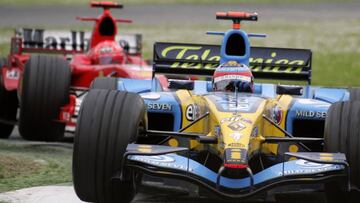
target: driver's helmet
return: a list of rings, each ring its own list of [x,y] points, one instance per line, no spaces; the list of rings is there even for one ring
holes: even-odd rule
[[[250,69],[245,64],[241,64],[235,61],[230,61],[228,62],[220,65],[215,71],[213,77],[213,87],[215,91],[233,91],[254,93],[254,79]]]
[[[91,50],[90,50],[89,54],[92,64],[106,65],[107,64],[120,64],[124,62],[124,51],[122,47],[115,41],[103,41],[98,44]]]

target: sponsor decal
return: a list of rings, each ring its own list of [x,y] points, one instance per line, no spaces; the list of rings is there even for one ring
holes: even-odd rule
[[[227,145],[229,146],[227,147],[241,148],[245,148],[245,146],[241,143],[231,143]]]
[[[282,171],[284,172],[279,172],[279,176],[288,175],[308,174],[313,174],[322,172],[326,172],[329,171],[342,169],[343,167],[339,165],[333,165],[326,168],[311,168],[305,169],[287,170]]]
[[[307,118],[316,118],[325,119],[327,114],[327,112],[326,111],[322,112],[307,110],[297,110],[296,113],[296,117]]]
[[[227,118],[223,118],[220,122],[222,124],[226,122],[237,122],[241,121],[246,123],[248,124],[252,124],[252,121],[250,119],[242,117],[241,115],[237,115],[232,117]]]
[[[334,159],[334,158],[333,154],[329,153],[320,153],[319,155],[319,159],[323,161],[333,161]]]
[[[228,61],[228,62],[221,65],[223,67],[241,67],[244,65],[242,64],[241,64],[236,61]]]
[[[55,33],[47,32],[42,29],[30,29],[24,28],[17,33],[23,37],[24,46],[27,48],[29,47],[34,48],[43,48],[54,49],[73,50],[77,50],[79,47],[81,51],[86,48],[89,41],[88,39],[85,39],[85,32],[81,31],[80,32],[76,31],[72,31],[65,34],[61,37]],[[71,47],[67,47],[68,44]]]
[[[301,104],[314,105],[325,105],[330,106],[330,104],[322,101],[310,99],[297,99],[296,102]]]
[[[256,126],[257,127],[253,128],[251,135],[252,138],[253,136],[253,138],[258,136],[258,127]]]
[[[224,66],[226,67],[221,66],[218,68],[222,68],[218,71],[225,72],[242,72],[247,71],[250,69],[246,66],[242,65],[241,67],[230,67]]]
[[[281,124],[283,116],[283,112],[281,108],[277,105],[273,108],[272,113],[272,117],[274,122],[279,125]]]
[[[241,163],[246,163],[246,159],[247,151],[244,149],[226,149],[225,152],[225,163],[232,163],[236,164]]]
[[[113,50],[113,48],[111,47],[104,47],[100,49],[100,53],[103,54],[111,53]]]
[[[246,128],[246,126],[240,122],[233,122],[228,125],[228,126],[231,130],[236,131],[240,131]]]
[[[241,153],[239,152],[233,152],[235,151],[231,152],[230,157],[232,159],[240,159],[241,157]]]
[[[173,45],[175,46],[170,46],[160,47],[163,49],[159,52],[163,58],[173,58],[179,60],[183,59],[192,60],[203,60],[217,62],[220,60],[220,56],[218,55],[219,51],[215,52],[212,50],[212,47],[197,46],[189,45]],[[213,64],[209,63],[202,66],[202,64],[198,63],[186,63],[174,62],[171,66],[171,68],[185,68],[206,69],[215,69],[218,65],[217,63]],[[216,53],[216,55],[213,54]]]
[[[325,168],[333,165],[331,164],[325,164],[317,163],[301,159],[300,159],[296,161],[296,165],[297,165],[304,168]]]
[[[300,159],[298,160],[294,163],[300,167],[300,168],[289,170],[284,170],[283,172],[279,172],[280,177],[281,176],[284,175],[288,175],[307,174],[312,174],[324,172],[329,171],[336,170],[344,168],[344,166],[331,164],[324,164],[316,163]]]
[[[14,70],[7,70],[6,73],[6,78],[11,79],[19,79],[19,75],[18,71]]]
[[[139,152],[146,153],[151,153],[152,151],[152,146],[150,145],[138,145],[137,151],[138,150]]]
[[[221,107],[223,109],[226,111],[248,111],[250,107],[249,102],[247,98],[238,98],[237,102],[236,99],[234,96],[230,96],[230,95],[226,98],[228,99],[218,101],[218,103]]]
[[[193,169],[192,168],[188,168],[186,164],[177,163],[175,159],[171,156],[167,155],[160,155],[156,156],[131,156],[130,159],[133,160],[142,162],[157,166],[183,170],[193,171]]]
[[[87,49],[91,36],[92,32],[76,31],[48,30],[27,28],[23,28],[16,31],[17,35],[23,39],[23,43],[25,48],[39,48],[59,50],[76,50],[83,51]],[[136,34],[134,35],[119,35],[115,36],[115,41],[123,40],[127,42],[130,46],[130,53],[136,53],[140,52],[141,46],[141,35]],[[110,51],[107,49],[105,50],[101,50],[105,52],[103,53],[108,53]]]
[[[187,106],[185,115],[187,120],[189,121],[193,121],[197,119],[200,115],[200,110],[199,106],[195,104],[192,104]]]
[[[221,130],[220,126],[215,126],[214,129],[214,135],[219,138],[221,134]]]
[[[306,66],[310,58],[311,52],[307,50],[264,48],[251,47],[250,68],[255,72],[291,73],[296,74],[302,73],[303,68],[300,66]],[[204,69],[215,69],[220,65],[215,63],[220,61],[220,46],[208,45],[192,45],[180,44],[158,43],[155,52],[162,58],[177,60],[190,60],[192,61],[201,60],[202,63],[175,62],[171,64],[171,68],[181,68]],[[292,66],[288,68],[286,65]],[[280,66],[275,65],[282,65]]]
[[[148,156],[147,161],[151,162],[164,163],[171,163],[175,162],[175,159],[173,157],[165,155],[161,155],[157,156]]]
[[[155,110],[170,111],[172,110],[172,106],[171,104],[163,103],[148,103],[147,106],[148,110]]]
[[[240,75],[225,75],[221,76],[214,78],[214,82],[216,83],[220,81],[229,80],[239,80],[247,82],[251,82],[251,77]]]
[[[244,95],[236,97],[234,93],[215,93],[213,94],[205,96],[210,99],[216,106],[219,111],[224,112],[244,112],[249,113],[254,112],[256,111],[258,107],[264,99],[263,98]]]
[[[236,143],[237,142],[238,142],[243,135],[240,133],[236,132],[231,134],[230,133],[230,137],[232,137]]]

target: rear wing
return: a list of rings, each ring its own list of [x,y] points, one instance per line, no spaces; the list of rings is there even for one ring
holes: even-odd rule
[[[180,74],[193,75],[212,76],[215,69],[219,66],[220,56],[220,45],[214,45],[190,44],[174,43],[155,43],[154,48],[154,73],[173,74],[178,75]],[[311,72],[312,54],[311,50],[305,49],[272,48],[270,47],[251,47],[251,51],[249,64],[253,74],[256,79],[277,79],[284,80],[307,81],[310,85],[311,81]]]
[[[12,38],[11,51],[12,54],[23,53],[45,53],[62,54],[66,54],[83,53],[88,50],[89,42],[92,32],[76,31],[50,30],[38,29],[26,28],[22,28],[15,31],[15,37]],[[124,35],[117,35],[115,39],[118,42],[122,40],[126,41],[130,45],[129,54],[140,54],[142,47],[142,34],[126,34]]]

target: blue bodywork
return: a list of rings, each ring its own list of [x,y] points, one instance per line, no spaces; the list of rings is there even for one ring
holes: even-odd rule
[[[325,120],[326,113],[331,104],[338,101],[345,101],[349,100],[349,91],[346,89],[309,86],[303,86],[304,91],[302,96],[295,96],[287,115],[286,122],[286,130],[291,133],[293,133],[293,121],[296,119],[311,120]],[[181,112],[178,100],[174,92],[163,92],[160,83],[156,80],[142,80],[119,78],[118,81],[118,90],[139,93],[142,95],[146,104],[156,103],[157,104],[168,104],[172,107],[171,111],[167,110],[155,110],[149,109],[149,112],[164,113],[171,113],[174,117],[174,131],[180,129],[181,125]],[[276,91],[276,84],[257,83],[255,86],[255,90],[254,94],[266,98],[274,98],[277,96]],[[211,81],[194,81],[194,89],[192,92],[197,95],[204,95],[212,92],[212,85]],[[157,98],[151,97],[146,97],[150,93],[155,93],[159,96]]]

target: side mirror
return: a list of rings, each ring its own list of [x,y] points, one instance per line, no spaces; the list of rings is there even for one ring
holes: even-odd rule
[[[285,85],[277,85],[276,90],[276,94],[283,95],[285,94],[290,95],[299,95],[299,96],[303,95],[303,87],[299,86]]]

